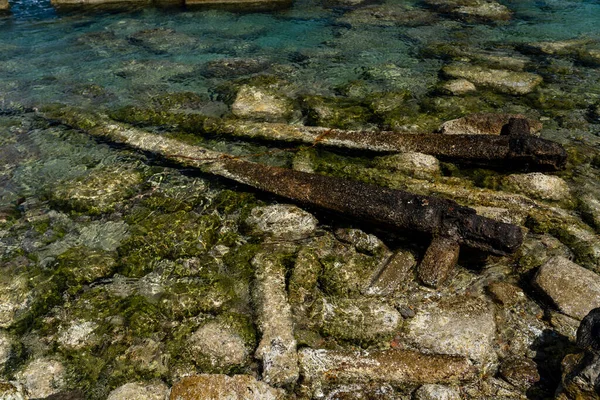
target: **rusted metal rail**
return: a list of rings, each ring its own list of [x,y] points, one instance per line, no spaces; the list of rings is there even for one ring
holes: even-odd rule
[[[500,222],[480,216],[474,210],[447,199],[420,195],[340,178],[308,173],[260,164],[187,144],[155,134],[105,121],[93,116],[70,113],[68,117],[59,119],[64,123],[84,130],[94,136],[145,151],[156,153],[185,165],[199,168],[205,172],[227,178],[263,191],[275,194],[299,203],[339,213],[362,222],[374,223],[378,226],[410,233],[415,232],[427,235],[434,240],[422,263],[423,268],[419,272],[423,283],[434,287],[443,283],[457,259],[459,246],[465,246],[496,255],[507,255],[517,250],[522,242],[522,232],[518,226]]]

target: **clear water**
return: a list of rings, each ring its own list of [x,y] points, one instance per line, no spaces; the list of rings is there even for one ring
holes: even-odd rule
[[[118,214],[88,216],[59,214],[46,202],[49,194],[66,181],[84,176],[98,167],[124,166],[142,171],[149,184],[132,202],[149,195],[162,184],[162,172],[152,175],[140,154],[115,149],[60,126],[37,125],[35,118],[19,114],[19,110],[58,104],[71,105],[92,111],[111,111],[128,104],[144,107],[165,93],[192,92],[204,97],[203,112],[216,116],[229,115],[229,109],[215,94],[230,81],[269,74],[290,83],[296,96],[319,95],[361,101],[362,97],[401,91],[410,91],[410,104],[441,120],[474,112],[459,98],[451,108],[432,108],[426,105],[450,99],[436,90],[443,66],[451,60],[424,50],[449,43],[466,51],[498,53],[531,60],[525,70],[543,75],[544,105],[536,94],[520,97],[505,95],[480,98],[488,108],[502,112],[523,112],[541,118],[545,125],[541,135],[571,146],[583,144],[597,153],[600,148],[600,115],[589,114],[600,102],[600,67],[582,63],[575,55],[551,56],[518,53],[522,44],[586,38],[592,47],[600,48],[600,4],[599,0],[502,1],[515,13],[508,23],[471,23],[433,12],[420,23],[410,20],[391,22],[382,17],[361,21],[357,16],[366,7],[378,6],[420,11],[426,16],[430,11],[420,1],[385,0],[356,5],[309,0],[298,0],[288,9],[266,12],[236,12],[212,9],[142,8],[119,10],[56,11],[47,1],[13,0],[11,13],[0,16],[0,217],[17,209],[20,213],[11,232],[0,219],[0,262],[15,263],[15,257],[24,253],[32,260],[28,265],[33,269],[50,265],[50,261],[72,246],[82,244],[95,249],[106,238],[77,239],[94,224],[120,223]],[[224,76],[206,73],[212,62],[231,58],[256,60],[261,67]],[[211,147],[236,154],[268,151],[266,146],[212,140]],[[186,196],[185,184],[203,186],[187,176],[178,180],[165,173],[173,182],[174,192]],[[55,231],[64,230],[60,235],[39,232],[27,224],[42,217]],[[165,31],[141,44],[135,39],[142,31],[159,28]],[[290,161],[283,157],[266,161],[282,164]],[[126,236],[122,233],[114,234],[109,225],[104,235]],[[97,390],[105,396],[108,386]]]

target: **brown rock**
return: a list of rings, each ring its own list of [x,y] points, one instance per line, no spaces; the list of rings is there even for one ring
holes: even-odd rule
[[[517,359],[509,359],[504,361],[500,367],[500,374],[505,380],[521,390],[525,390],[539,381],[540,379],[536,363],[530,359],[526,358],[519,358]]]
[[[199,399],[208,400],[283,400],[285,393],[281,390],[275,389],[262,382],[257,381],[255,378],[247,375],[237,375],[230,377],[226,375],[213,374],[213,375],[204,374],[184,378],[175,384],[171,391],[169,400],[195,400]]]
[[[435,237],[432,241],[425,254],[423,259],[418,267],[418,272],[419,278],[423,284],[433,287],[438,287],[445,282],[454,268],[458,259],[460,249],[460,245],[453,239],[442,237]]]
[[[11,9],[10,8],[10,4],[9,6],[8,0],[0,0],[0,11],[7,10]]]
[[[411,271],[416,263],[414,256],[410,252],[400,250],[393,254],[384,266],[374,274],[371,283],[366,291],[366,295],[372,295],[389,296],[402,289],[408,281],[412,281],[413,277]]]
[[[460,118],[444,122],[440,128],[440,133],[447,134],[475,134],[498,135],[500,134],[503,126],[508,123],[511,118],[524,118],[528,120],[530,128],[530,133],[533,135],[539,132],[542,128],[542,124],[536,120],[528,118],[521,114],[504,114],[482,113],[480,114],[473,114]]]
[[[564,257],[556,256],[547,261],[538,271],[534,279],[534,283],[545,293],[551,298],[560,311],[574,318],[581,319],[587,315],[592,308],[600,307],[600,276],[597,274],[574,263]]]
[[[525,299],[525,293],[517,286],[507,282],[492,282],[487,288],[493,300],[503,305],[507,306],[511,306],[516,304]]]

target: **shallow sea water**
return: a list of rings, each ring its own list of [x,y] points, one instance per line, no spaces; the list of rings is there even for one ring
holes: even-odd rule
[[[294,98],[318,96],[365,105],[366,100],[394,92],[407,95],[407,118],[376,115],[351,124],[352,128],[430,131],[441,122],[476,112],[520,112],[543,121],[542,137],[554,139],[583,154],[600,152],[600,66],[585,63],[574,54],[552,56],[519,51],[532,42],[586,39],[587,47],[600,48],[600,2],[596,0],[568,1],[505,1],[514,16],[506,23],[467,21],[436,12],[419,1],[386,0],[356,4],[299,0],[283,10],[237,12],[217,9],[147,8],[116,10],[56,11],[47,1],[11,1],[12,13],[0,16],[0,249],[0,283],[10,297],[0,311],[0,328],[16,338],[10,359],[0,371],[0,380],[15,378],[31,358],[52,357],[65,361],[65,390],[82,390],[87,398],[105,398],[108,392],[127,381],[161,379],[169,385],[189,372],[256,372],[257,366],[250,362],[232,369],[211,369],[184,352],[182,339],[207,320],[233,314],[245,323],[252,319],[247,253],[259,240],[244,229],[247,207],[276,201],[224,181],[215,181],[188,170],[182,171],[149,155],[101,143],[78,131],[37,116],[33,111],[72,105],[91,112],[112,112],[126,106],[147,107],[168,93],[192,92],[202,101],[194,112],[216,117],[230,116],[229,84],[270,76],[284,82]],[[469,57],[433,51],[447,45],[467,51],[529,58],[525,70],[542,75],[544,82],[537,93],[525,96],[480,92],[463,100],[439,92],[443,66]],[[274,145],[214,139],[197,139],[206,147],[232,154],[265,154],[254,159],[275,165],[291,166],[292,153],[268,153]],[[115,203],[97,210],[69,198],[73,186],[89,184],[105,171],[107,188],[113,180],[129,189],[107,199]],[[86,271],[93,279],[73,278],[68,271],[78,257],[107,257],[110,271]],[[372,17],[361,19],[360,11],[370,7],[399,8],[421,12],[422,21]],[[336,165],[322,170],[343,176],[352,175],[352,169],[339,168],[340,162],[362,167],[369,159],[322,152],[323,159]],[[250,59],[261,67],[225,72],[211,66],[219,59]],[[70,327],[89,320],[96,332],[82,339],[64,339]],[[288,122],[299,124],[307,121],[306,110],[299,110]],[[140,32],[160,28],[163,32],[137,41]],[[573,186],[581,184],[571,170],[562,176]],[[220,305],[207,305],[193,299],[219,297]],[[210,285],[224,287],[221,293],[205,292]],[[130,349],[135,346],[146,346],[142,357]],[[172,361],[163,363],[155,353],[168,354]],[[250,349],[256,339],[255,332],[245,339]],[[151,357],[156,368],[139,367]],[[169,126],[154,126],[154,133],[169,130]],[[192,289],[181,289],[181,284],[191,282]],[[172,298],[187,296],[180,304]],[[600,194],[600,184],[590,183]]]

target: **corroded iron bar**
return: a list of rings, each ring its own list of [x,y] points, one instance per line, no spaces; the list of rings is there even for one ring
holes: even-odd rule
[[[505,255],[516,251],[522,242],[522,233],[519,227],[479,216],[474,209],[462,206],[451,200],[415,194],[335,177],[331,177],[264,165],[236,158],[140,130],[102,121],[98,117],[74,113],[61,117],[63,123],[86,130],[89,134],[133,147],[140,150],[153,152],[178,161],[182,164],[200,168],[206,172],[233,180],[304,204],[336,212],[358,220],[397,230],[423,233],[431,236],[450,238],[459,244],[498,255]]]

